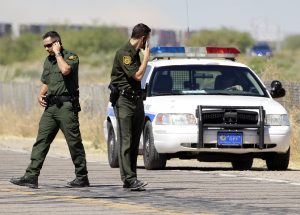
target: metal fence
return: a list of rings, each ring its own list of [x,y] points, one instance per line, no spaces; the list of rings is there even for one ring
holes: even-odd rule
[[[0,107],[7,107],[17,111],[21,111],[25,113],[30,111],[38,106],[37,101],[37,97],[39,90],[40,86],[32,83],[0,83]],[[107,85],[103,84],[96,85],[80,86],[80,101],[82,108],[85,113],[89,113],[92,115],[97,115],[106,113],[106,108],[108,101],[109,89],[108,91]]]
[[[0,107],[7,107],[17,111],[21,111],[25,113],[30,111],[37,106],[37,95],[39,91],[40,86],[32,83],[4,83],[0,82]],[[93,85],[85,85],[80,87],[80,100],[82,107],[83,111],[92,115],[93,116],[101,114],[105,114],[108,101],[109,91],[106,84],[95,84]],[[285,97],[278,99],[279,102],[285,106],[290,105],[296,106],[300,106],[300,83],[283,82],[283,85],[287,92]],[[266,82],[266,86],[270,86],[270,82]]]

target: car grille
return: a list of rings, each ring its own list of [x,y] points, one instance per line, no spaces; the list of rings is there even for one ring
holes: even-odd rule
[[[226,110],[218,111],[213,110],[209,111],[203,111],[202,115],[202,119],[204,124],[257,124],[258,122],[258,113],[253,111],[235,110]]]

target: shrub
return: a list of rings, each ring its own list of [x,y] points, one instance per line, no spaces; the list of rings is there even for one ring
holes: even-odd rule
[[[46,31],[51,30],[55,30],[59,32],[62,38],[63,45],[66,49],[70,49],[76,52],[80,57],[87,58],[92,55],[102,53],[110,52],[114,51],[121,45],[126,42],[127,34],[116,28],[102,26],[104,27],[77,29],[71,29],[67,30],[61,27],[55,27],[52,29],[46,29]],[[42,35],[29,33],[21,35],[17,38],[5,37],[0,38],[0,64],[3,65],[11,64],[16,62],[35,61],[44,59],[45,55],[44,53],[45,51],[42,46]]]
[[[296,50],[300,49],[300,35],[290,35],[292,36],[288,36],[285,40],[284,42],[284,46],[286,49],[293,50],[293,51]]]
[[[223,29],[215,30],[207,30],[207,29],[192,33],[191,37],[185,42],[189,46],[233,46],[239,48],[241,52],[245,52],[247,48],[254,44],[254,41],[250,34],[245,32],[241,32],[233,30],[226,28],[221,28]]]

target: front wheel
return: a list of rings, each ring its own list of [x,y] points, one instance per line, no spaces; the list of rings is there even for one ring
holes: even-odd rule
[[[151,170],[158,169],[164,169],[166,165],[166,159],[164,155],[158,153],[155,148],[154,143],[154,139],[152,130],[152,126],[150,121],[147,121],[145,125],[144,132],[143,154],[144,159],[144,163],[145,169]]]
[[[290,147],[287,152],[282,154],[277,153],[269,156],[267,157],[266,162],[269,171],[270,170],[287,170],[289,164],[290,152]]]
[[[118,156],[118,145],[116,139],[115,133],[112,125],[111,122],[107,122],[107,128],[108,134],[107,143],[108,161],[111,168],[117,168],[119,167]]]

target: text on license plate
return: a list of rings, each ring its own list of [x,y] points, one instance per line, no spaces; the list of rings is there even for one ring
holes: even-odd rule
[[[219,145],[242,145],[243,141],[243,133],[241,132],[218,132],[217,137],[218,146]]]

